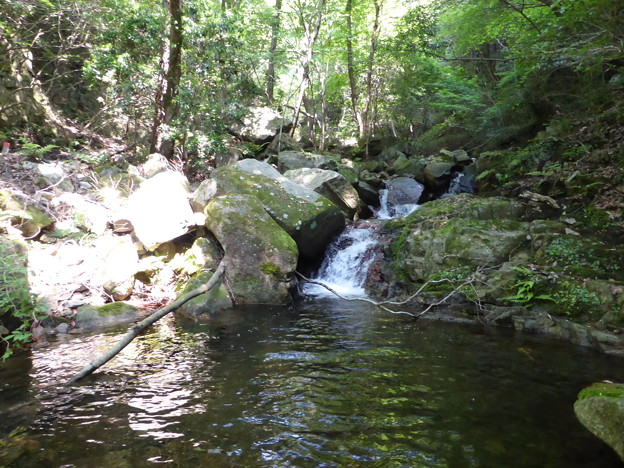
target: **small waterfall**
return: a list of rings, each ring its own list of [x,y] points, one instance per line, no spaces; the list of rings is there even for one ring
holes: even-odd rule
[[[376,218],[384,220],[394,219],[398,217],[405,217],[417,209],[421,205],[413,203],[401,204],[393,204],[388,201],[389,189],[383,189],[379,191],[380,201],[380,209],[375,212]]]
[[[375,225],[369,222],[365,222],[358,225],[349,226],[329,247],[320,268],[313,279],[326,285],[344,296],[366,296],[364,287],[367,279],[369,270],[380,249]],[[316,284],[307,284],[303,290],[307,294],[318,296],[334,296],[326,289]]]
[[[470,178],[466,176],[463,172],[456,172],[453,176],[450,182],[447,192],[443,194],[440,198],[446,198],[462,193],[467,193],[474,194],[475,192],[473,183]]]
[[[347,228],[328,248],[326,255],[320,268],[313,279],[324,284],[344,296],[366,296],[365,286],[367,282],[381,279],[370,277],[373,263],[381,257],[382,248],[379,242],[378,230],[381,225],[373,221],[360,222]],[[403,177],[388,182],[385,189],[380,190],[380,210],[373,210],[377,219],[386,220],[407,216],[421,206],[416,203],[410,203],[419,199],[425,187],[411,178]],[[308,284],[303,288],[306,294],[318,296],[334,296],[328,290],[318,285]]]

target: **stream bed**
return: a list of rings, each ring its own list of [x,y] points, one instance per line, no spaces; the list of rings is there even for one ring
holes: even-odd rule
[[[573,404],[580,389],[598,380],[624,381],[624,360],[544,338],[514,335],[512,331],[431,321],[413,321],[383,313],[367,305],[318,298],[291,308],[269,307],[241,308],[203,324],[168,317],[142,335],[104,368],[69,389],[61,385],[93,356],[105,350],[125,332],[125,327],[89,335],[67,337],[0,365],[0,438],[19,426],[25,427],[28,449],[10,467],[147,467],[151,466],[200,467],[329,467],[360,466],[387,467],[620,467],[616,454],[582,427],[573,414]]]

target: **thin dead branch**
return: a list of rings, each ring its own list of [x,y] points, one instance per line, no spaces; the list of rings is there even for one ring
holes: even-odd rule
[[[203,285],[185,294],[169,305],[152,314],[142,321],[131,328],[128,332],[117,344],[84,367],[65,384],[67,386],[71,385],[90,374],[109,361],[122,350],[147,327],[159,320],[166,315],[175,310],[190,300],[198,296],[207,292],[215,286],[223,275],[226,267],[226,262],[223,258],[209,281]]]
[[[294,272],[298,277],[309,283],[318,285],[326,289],[339,298],[348,301],[357,301],[369,303],[383,310],[392,314],[403,315],[408,315],[415,318],[419,318],[430,311],[432,309],[445,303],[456,293],[466,286],[471,286],[478,280],[477,275],[482,269],[477,269],[474,273],[460,283],[442,299],[436,302],[430,304],[423,310],[417,313],[400,310],[394,310],[388,307],[390,305],[405,305],[412,301],[417,297],[431,284],[447,283],[453,283],[450,279],[430,280],[426,282],[413,294],[403,301],[377,301],[364,297],[355,297],[351,298],[343,296],[330,287],[320,282],[312,280],[298,272]]]

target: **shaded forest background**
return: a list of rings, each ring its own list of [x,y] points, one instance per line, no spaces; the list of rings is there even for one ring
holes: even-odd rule
[[[97,146],[111,149],[104,159],[122,153],[138,159],[156,150],[181,163],[188,174],[202,178],[218,150],[236,144],[252,156],[265,148],[236,140],[228,129],[252,106],[270,105],[294,121],[293,135],[307,147],[318,151],[351,149],[352,157],[372,157],[386,138],[409,143],[412,154],[431,154],[441,149],[464,149],[475,155],[488,151],[507,150],[509,173],[533,173],[544,178],[567,162],[589,162],[593,168],[604,167],[621,159],[623,131],[624,4],[619,0],[451,0],[447,1],[333,0],[249,1],[169,0],[97,0],[93,1],[3,0],[0,7],[0,138],[15,145],[38,145],[53,151],[52,145],[78,153]],[[604,175],[611,181],[622,174],[618,170]],[[495,184],[504,184],[506,175],[498,174]]]

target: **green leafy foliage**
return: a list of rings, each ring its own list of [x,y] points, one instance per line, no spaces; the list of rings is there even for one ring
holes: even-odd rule
[[[24,263],[24,257],[8,244],[3,241],[0,245],[0,324],[7,328],[9,333],[0,337],[0,345],[5,351],[0,359],[5,359],[11,355],[14,349],[22,346],[31,340],[30,327],[32,323],[43,315],[44,305],[30,292],[27,277],[27,273]]]
[[[546,294],[538,294],[537,292],[543,285],[544,280],[533,270],[526,267],[514,267],[513,269],[516,273],[516,281],[513,286],[515,293],[511,296],[504,297],[503,299],[526,307],[531,307],[535,301],[551,301],[555,302],[557,300],[553,296]]]
[[[565,279],[560,282],[558,292],[554,294],[553,298],[564,314],[569,316],[590,315],[603,312],[602,308],[603,302],[596,293],[590,291],[577,282],[571,280]]]

